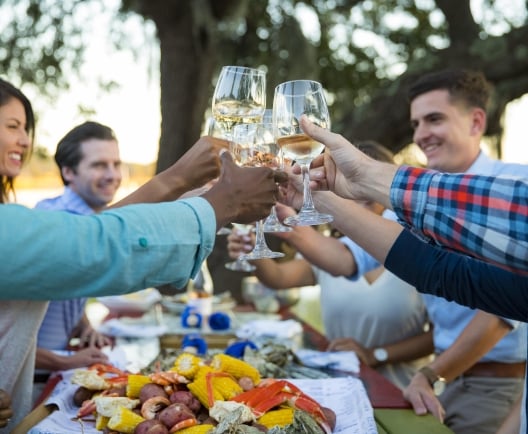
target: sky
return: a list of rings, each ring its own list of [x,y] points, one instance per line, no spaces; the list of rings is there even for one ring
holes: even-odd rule
[[[139,21],[129,20],[127,33],[136,45],[144,43],[145,49],[140,51],[137,59],[127,50],[118,53],[108,43],[102,30],[111,28],[111,13],[101,13],[96,28],[86,28],[90,42],[86,55],[86,61],[81,71],[82,78],[72,77],[69,91],[61,92],[59,97],[51,105],[36,95],[31,99],[39,116],[37,142],[53,154],[57,142],[69,129],[88,118],[79,115],[78,106],[81,105],[95,109],[97,113],[89,118],[114,128],[119,141],[122,160],[126,162],[145,164],[153,163],[157,158],[161,119],[160,110],[160,95],[157,53],[149,48],[144,42],[145,34]],[[528,94],[521,99],[508,104],[505,117],[506,125],[503,147],[503,160],[528,163],[528,146],[525,146],[525,134],[523,126],[528,118]],[[99,90],[97,77],[114,80],[121,85],[110,93]],[[116,0],[111,0],[106,4],[116,7],[120,3]]]

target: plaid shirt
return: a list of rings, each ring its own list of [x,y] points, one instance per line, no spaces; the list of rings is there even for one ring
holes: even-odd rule
[[[522,274],[528,274],[528,177],[498,176],[500,177],[464,174],[447,174],[425,169],[402,166],[397,172],[391,187],[391,202],[395,211],[399,218],[421,235],[439,244],[468,254]]]

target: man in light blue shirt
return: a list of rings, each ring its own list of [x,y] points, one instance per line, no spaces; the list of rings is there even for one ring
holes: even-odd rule
[[[96,122],[88,121],[73,128],[60,140],[57,146],[55,157],[65,189],[62,195],[42,200],[36,204],[36,209],[61,210],[80,215],[91,215],[104,209],[113,200],[122,179],[120,154],[117,138],[111,128]],[[92,326],[85,312],[86,298],[74,298],[67,300],[57,300],[49,302],[46,313],[38,332],[37,343],[35,385],[34,391],[36,399],[46,381],[50,371],[76,368],[106,362],[107,358],[101,348],[111,343],[111,339],[97,332]],[[78,338],[78,351],[72,354],[60,353],[67,349],[72,338]]]

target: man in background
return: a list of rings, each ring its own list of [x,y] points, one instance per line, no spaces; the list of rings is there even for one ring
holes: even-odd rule
[[[118,142],[112,129],[96,122],[85,122],[69,131],[58,143],[55,155],[55,160],[59,168],[65,191],[60,196],[42,200],[36,204],[36,208],[50,210],[63,210],[74,214],[87,215],[99,212],[112,202],[122,180],[120,156]],[[50,371],[63,370],[86,366],[96,363],[105,362],[107,358],[100,348],[111,343],[110,338],[100,334],[92,327],[85,311],[86,298],[77,298],[50,302],[44,319],[38,332],[37,345],[35,383],[45,383]],[[77,338],[76,346],[79,350],[72,353],[64,353],[73,338]]]

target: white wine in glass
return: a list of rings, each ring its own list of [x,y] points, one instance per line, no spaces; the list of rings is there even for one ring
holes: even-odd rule
[[[303,204],[298,214],[285,219],[284,223],[291,226],[317,225],[331,222],[334,218],[330,215],[318,212],[314,206],[309,184],[309,167],[313,159],[324,150],[324,144],[318,142],[305,134],[300,127],[300,117],[305,114],[312,122],[326,129],[330,129],[330,117],[323,89],[320,83],[308,80],[295,80],[279,84],[275,89],[273,107],[273,114],[274,134],[285,159],[294,161],[301,166],[303,181]]]
[[[224,132],[225,138],[231,139],[232,130],[235,125],[243,123],[253,123],[260,122],[264,113],[266,105],[266,75],[264,71],[258,69],[238,66],[223,66],[215,88],[212,103],[212,112],[213,116]]]

